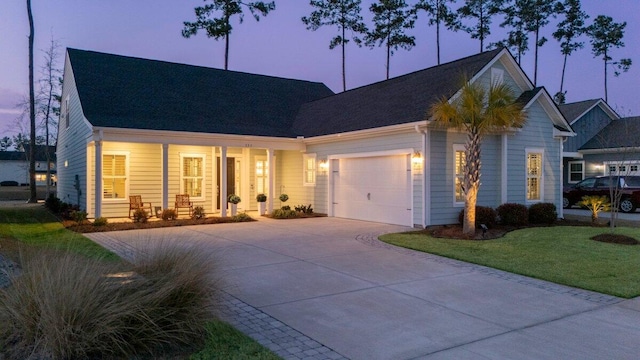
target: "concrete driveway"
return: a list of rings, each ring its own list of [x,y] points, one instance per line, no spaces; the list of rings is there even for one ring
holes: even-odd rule
[[[259,222],[89,234],[90,238],[126,256],[131,249],[161,240],[202,246],[223,269],[229,306],[225,319],[286,358],[339,359],[637,359],[640,352],[640,298],[627,300],[562,286],[457,261],[394,247],[379,242],[376,238],[378,234],[408,230],[398,226],[330,218],[291,220],[261,219]]]

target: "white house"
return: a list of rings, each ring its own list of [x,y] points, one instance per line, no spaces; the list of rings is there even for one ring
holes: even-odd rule
[[[24,151],[0,151],[0,182],[15,182],[21,185],[29,185],[29,146],[25,145]],[[36,185],[46,185],[47,173],[47,160],[50,164],[51,183],[56,183],[56,158],[54,146],[49,146],[48,151],[48,160],[46,150],[48,148],[44,145],[36,145],[35,157]]]
[[[337,94],[323,84],[71,49],[66,50],[62,112],[58,135],[58,197],[67,202],[78,200],[91,217],[123,217],[128,213],[129,195],[142,195],[143,201],[171,209],[176,194],[187,194],[209,214],[227,215],[227,194],[236,193],[243,199],[239,205],[247,210],[257,209],[256,194],[267,193],[269,211],[280,206],[278,195],[288,193],[288,205],[312,204],[315,210],[332,216],[414,226],[455,223],[464,203],[458,185],[465,133],[433,127],[427,112],[432,103],[442,97],[451,98],[459,91],[463,77],[487,85],[492,81],[504,81],[513,88],[529,117],[523,129],[506,129],[486,137],[482,146],[482,181],[478,204],[494,207],[506,202],[522,203],[553,202],[561,213],[563,140],[574,133],[544,88],[535,88],[506,49],[498,49]]]

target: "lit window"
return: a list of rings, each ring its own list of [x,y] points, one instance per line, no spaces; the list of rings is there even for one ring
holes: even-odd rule
[[[127,183],[127,155],[121,154],[103,154],[103,199],[123,199],[126,197]]]
[[[303,154],[303,186],[311,186],[315,185],[316,181],[316,154]]]
[[[267,160],[261,159],[256,159],[256,194],[266,194],[268,191],[268,182],[269,168]]]
[[[577,161],[573,162],[568,162],[569,168],[569,173],[568,182],[571,183],[576,183],[582,181],[584,177],[584,162],[582,161]]]
[[[526,200],[531,201],[538,201],[542,199],[542,152],[527,152],[527,169]]]
[[[181,155],[181,193],[190,195],[191,197],[200,198],[204,196],[203,192],[204,178],[204,155]]]
[[[455,202],[460,203],[465,202],[465,195],[463,189],[464,175],[464,171],[466,160],[464,149],[463,145],[454,145],[455,158],[454,160],[455,178],[454,182]]]

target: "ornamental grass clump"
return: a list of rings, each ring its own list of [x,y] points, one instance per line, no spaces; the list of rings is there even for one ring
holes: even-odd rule
[[[153,355],[175,348],[199,344],[203,338],[206,322],[212,318],[211,308],[215,285],[210,280],[215,271],[210,255],[196,249],[161,246],[133,255],[133,265],[123,262],[91,259],[66,251],[41,251],[21,254],[21,274],[12,276],[12,285],[0,292],[0,351],[8,358],[30,358],[73,359],[82,358],[128,358],[144,355]]]

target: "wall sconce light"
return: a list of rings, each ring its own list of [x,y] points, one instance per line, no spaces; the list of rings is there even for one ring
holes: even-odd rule
[[[423,160],[422,154],[418,151],[415,151],[412,156],[412,160],[413,164],[421,164]]]
[[[329,166],[328,160],[320,160],[319,164],[319,168],[322,172],[326,172],[328,170]]]

